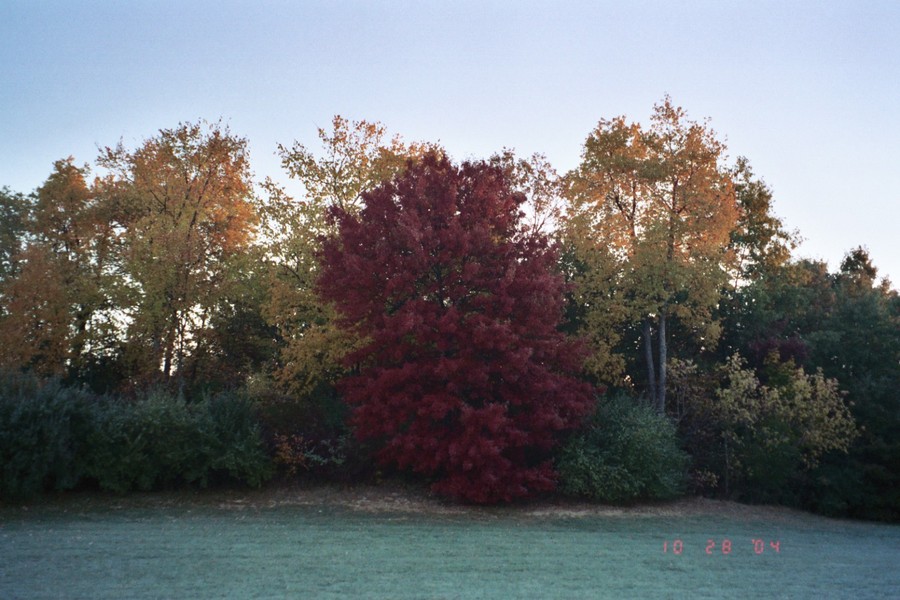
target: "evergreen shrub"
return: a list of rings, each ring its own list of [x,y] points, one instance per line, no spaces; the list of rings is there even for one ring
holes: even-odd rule
[[[650,406],[625,396],[617,396],[603,401],[585,430],[574,436],[562,450],[557,462],[561,490],[564,494],[609,503],[624,504],[645,500],[660,500],[678,497],[683,491],[689,457],[680,449],[675,427],[666,416],[657,414]]]
[[[58,380],[41,381],[27,375],[16,373],[2,373],[0,377],[0,499],[18,499],[30,497],[45,490],[60,491],[73,488],[85,472],[86,439],[95,419],[96,409],[91,395],[81,390],[63,387]]]
[[[162,489],[185,485],[204,487],[216,483],[236,483],[259,486],[272,475],[273,467],[264,445],[258,419],[250,402],[238,394],[222,393],[189,403],[183,397],[158,390],[136,400],[94,395],[82,389],[65,387],[57,380],[42,380],[26,374],[0,373],[0,500],[24,499],[46,491],[61,491],[92,483],[104,490],[119,492]]]
[[[102,489],[119,492],[168,488],[190,483],[204,488],[213,482],[231,481],[259,487],[271,474],[271,463],[265,452],[259,427],[249,402],[235,394],[223,393],[190,404],[182,397],[162,391],[155,391],[133,403],[112,402],[105,405],[91,441],[91,475]]]

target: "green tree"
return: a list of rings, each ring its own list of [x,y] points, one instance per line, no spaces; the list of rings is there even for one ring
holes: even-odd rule
[[[695,469],[709,487],[720,487],[725,495],[754,500],[799,502],[805,482],[804,476],[817,465],[827,452],[846,452],[858,432],[836,379],[828,379],[820,370],[810,375],[792,362],[782,362],[774,355],[766,367],[768,384],[764,384],[739,354],[734,354],[704,383],[695,365],[679,361],[673,364],[672,388],[681,401],[680,427],[695,460]]]
[[[627,503],[643,500],[670,499],[682,494],[689,456],[681,449],[674,423],[646,404],[622,395],[602,400],[594,417],[582,431],[574,436],[563,449],[557,461],[562,493],[584,497],[602,502]]]
[[[861,433],[846,453],[828,452],[803,484],[805,506],[831,514],[894,520],[900,518],[900,468],[900,447],[893,433],[900,425],[895,395],[900,376],[900,298],[887,280],[878,281],[877,270],[864,248],[849,251],[838,272],[830,273],[825,263],[801,260],[768,269],[739,290],[726,308],[723,351],[742,353],[766,386],[779,379],[788,365],[801,365],[809,372],[821,369],[825,377],[837,380]]]
[[[876,268],[864,248],[856,248],[847,254],[833,280],[834,300],[828,313],[819,315],[815,326],[804,335],[809,347],[809,363],[817,366],[830,376],[838,379],[852,404],[852,412],[862,431],[848,455],[829,455],[813,481],[815,507],[826,512],[895,521],[900,520],[900,442],[896,434],[900,427],[897,392],[900,381],[900,296],[887,280],[878,281]]]
[[[785,231],[783,224],[772,212],[773,193],[764,181],[755,177],[748,160],[743,157],[739,157],[732,172],[739,211],[736,225],[731,233],[731,244],[736,260],[736,267],[735,277],[739,280],[750,280],[772,271],[787,263],[797,243],[798,234]],[[737,281],[735,287],[741,282]]]

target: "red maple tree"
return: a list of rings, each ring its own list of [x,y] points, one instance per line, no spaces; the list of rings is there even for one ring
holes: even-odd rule
[[[352,408],[352,423],[359,438],[380,441],[380,462],[434,477],[434,491],[479,504],[506,501],[555,487],[555,473],[548,455],[562,432],[577,426],[594,405],[591,387],[573,377],[583,357],[580,345],[556,330],[562,315],[564,282],[553,269],[558,256],[545,237],[524,233],[519,227],[524,196],[513,191],[501,168],[482,162],[454,166],[444,154],[433,153],[413,163],[400,175],[364,195],[365,207],[357,216],[337,207],[332,213],[338,234],[324,241],[317,290],[325,300],[333,302],[344,325],[367,342],[347,359],[356,368],[338,384],[345,400]]]

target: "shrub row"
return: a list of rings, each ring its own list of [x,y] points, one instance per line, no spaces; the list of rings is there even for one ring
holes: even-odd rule
[[[99,397],[79,389],[63,387],[58,381],[41,381],[24,375],[6,374],[0,378],[0,499],[6,500],[27,497],[49,490],[60,491],[91,483],[109,491],[151,490],[191,484],[203,487],[212,483],[229,482],[258,486],[271,476],[272,464],[265,451],[257,421],[248,402],[235,394],[220,394],[189,403],[181,397],[163,392],[154,392],[134,401],[110,397]]]
[[[47,491],[62,491],[85,485],[119,493],[233,482],[258,487],[274,474],[275,468],[288,477],[308,475],[340,480],[365,478],[371,469],[371,450],[358,446],[340,420],[323,420],[321,407],[305,403],[262,401],[259,415],[245,397],[228,392],[189,402],[179,396],[157,390],[135,400],[104,396],[19,374],[0,374],[0,500],[22,499]],[[557,462],[561,493],[604,502],[622,503],[674,497],[682,493],[687,457],[679,448],[676,432],[670,421],[628,397],[604,399],[592,421],[560,450]]]

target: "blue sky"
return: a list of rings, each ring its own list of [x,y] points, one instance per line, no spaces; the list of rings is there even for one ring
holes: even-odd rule
[[[798,254],[828,260],[834,269],[847,249],[867,245],[881,273],[900,283],[900,185],[900,1],[881,1],[505,2],[245,1],[96,1],[4,0],[0,5],[0,184],[25,193],[40,185],[57,159],[73,155],[79,163],[94,162],[98,148],[122,141],[129,147],[179,122],[224,119],[235,133],[249,138],[256,176],[287,181],[274,154],[277,143],[316,145],[316,127],[329,125],[332,115],[380,121],[407,140],[440,141],[456,159],[485,157],[507,146],[523,154],[544,152],[561,173],[577,165],[583,140],[600,119],[622,114],[646,123],[654,104],[667,93],[695,119],[707,118],[727,144],[730,157],[744,155],[775,192],[775,213],[806,239]]]

